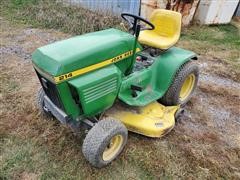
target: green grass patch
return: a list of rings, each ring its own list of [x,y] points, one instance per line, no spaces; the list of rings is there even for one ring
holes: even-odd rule
[[[39,143],[39,138],[31,138],[25,139],[16,136],[8,135],[4,136],[0,137],[1,156],[0,161],[1,165],[0,172],[0,179],[28,179],[40,179],[44,180],[53,179],[132,179],[154,179],[153,175],[149,173],[145,167],[142,167],[137,164],[126,162],[124,159],[120,158],[109,166],[105,168],[101,169],[92,168],[84,159],[81,153],[76,153],[76,147],[69,144],[72,143],[65,139],[66,145],[61,149],[57,149],[58,144],[55,144],[54,148],[50,148],[45,144]],[[71,148],[67,148],[67,146],[71,145]],[[79,152],[81,151],[79,147]]]
[[[210,59],[213,58],[221,60],[229,64],[232,70],[237,71],[235,72],[240,72],[240,30],[238,26],[236,26],[232,23],[224,25],[213,25],[209,26],[205,25],[201,26],[197,26],[195,25],[187,28],[183,28],[181,38],[178,45],[182,47],[193,51],[200,55],[206,56]]]
[[[77,168],[76,160],[71,160],[71,162],[65,161],[67,164],[56,162],[53,157],[49,152],[46,146],[40,146],[37,142],[32,139],[25,140],[12,136],[8,136],[1,139],[1,148],[2,156],[0,161],[1,165],[0,175],[0,179],[26,179],[23,177],[35,177],[32,179],[73,179],[75,178],[80,179],[84,177],[79,173],[75,174],[70,171]]]
[[[231,46],[229,47],[239,48],[240,46],[240,34],[239,29],[235,26],[231,24],[227,24],[229,25],[224,25],[204,26],[198,27],[194,26],[190,28],[184,30],[182,34],[182,38],[186,40],[193,40],[210,43],[210,44],[215,45],[224,45],[228,47]]]

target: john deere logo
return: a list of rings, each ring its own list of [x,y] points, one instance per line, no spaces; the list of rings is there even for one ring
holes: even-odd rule
[[[131,54],[132,56],[133,51],[129,51],[125,53],[115,57],[111,59],[111,62],[114,63],[119,61],[130,56]]]

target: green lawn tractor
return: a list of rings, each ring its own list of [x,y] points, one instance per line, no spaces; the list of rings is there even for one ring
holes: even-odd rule
[[[95,167],[102,167],[108,164],[120,154],[126,144],[128,136],[128,130],[143,135],[150,137],[161,137],[169,132],[175,126],[175,120],[182,110],[184,105],[188,102],[196,87],[199,74],[198,68],[194,62],[197,58],[196,54],[190,51],[174,47],[180,37],[181,27],[181,13],[165,10],[154,10],[149,21],[139,16],[127,13],[121,14],[122,18],[130,25],[129,33],[124,32],[116,29],[110,29],[86,34],[57,42],[39,48],[32,54],[33,65],[41,84],[41,88],[38,93],[38,104],[42,113],[48,116],[53,116],[61,122],[70,126],[75,130],[86,128],[87,133],[82,146],[82,152],[86,159]]]

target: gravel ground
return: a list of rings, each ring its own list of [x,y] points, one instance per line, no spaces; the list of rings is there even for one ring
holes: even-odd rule
[[[202,73],[200,76],[200,81],[206,83],[212,84],[218,86],[223,86],[230,89],[235,89],[239,91],[240,91],[240,83],[233,81],[235,80],[224,78],[225,77],[220,77],[215,75],[205,74]]]

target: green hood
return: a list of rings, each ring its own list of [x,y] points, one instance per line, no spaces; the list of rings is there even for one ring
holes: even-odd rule
[[[95,64],[114,57],[126,52],[132,49],[134,42],[134,37],[127,33],[114,29],[105,30],[74,37],[69,39],[56,42],[39,48],[34,52],[32,56],[33,62],[35,66],[53,76],[57,76],[79,69]]]

